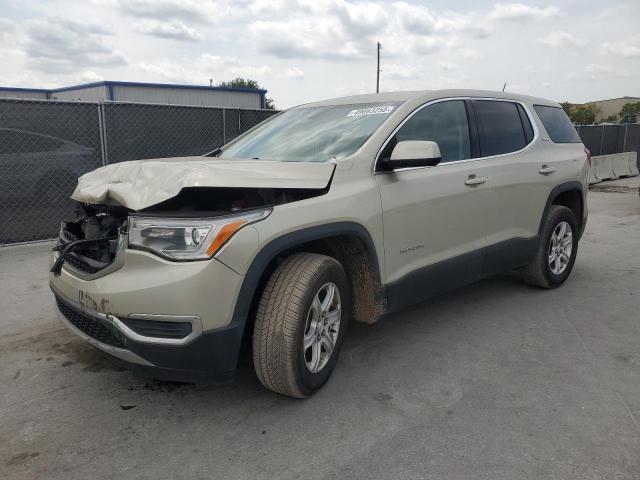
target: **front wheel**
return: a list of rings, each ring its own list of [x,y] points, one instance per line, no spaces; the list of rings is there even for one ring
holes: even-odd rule
[[[536,254],[532,261],[523,271],[523,278],[528,283],[543,288],[556,288],[565,282],[572,270],[577,255],[579,227],[577,219],[573,211],[566,207],[553,204],[544,222],[541,236]]]
[[[330,376],[336,364],[349,319],[350,305],[349,285],[343,268],[334,258],[323,255],[310,253],[297,253],[285,259],[272,274],[266,285],[259,302],[253,334],[253,358],[256,374],[264,386],[280,394],[301,398],[311,395],[321,388]]]

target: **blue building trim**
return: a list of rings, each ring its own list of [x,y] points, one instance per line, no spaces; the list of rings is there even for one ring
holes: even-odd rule
[[[0,91],[18,91],[42,93],[53,93],[90,88],[101,86],[111,87],[116,86],[142,87],[163,88],[192,89],[195,90],[211,90],[237,92],[259,93],[263,95],[268,91],[264,89],[258,89],[212,86],[214,87],[197,85],[149,83],[137,82],[107,81],[94,82],[52,89],[26,88],[20,87],[0,87]]]
[[[180,89],[203,90],[211,90],[235,92],[243,92],[254,93],[258,92],[262,94],[266,94],[267,90],[263,89],[240,88],[234,87],[207,86],[199,85],[175,84],[148,83],[138,82],[109,81],[104,82],[116,86],[142,87],[161,88],[175,88]]]
[[[111,83],[107,83],[106,85],[107,91],[107,100],[111,101],[115,101],[115,97],[113,85]]]
[[[210,90],[236,92],[259,93],[266,94],[267,90],[261,89],[242,88],[213,86],[214,87],[199,85],[175,84],[151,83],[135,82],[113,81],[101,81],[99,82],[95,82],[70,86],[53,89],[46,91],[53,93],[82,89],[91,88],[99,86],[106,86],[107,88],[116,86],[135,87],[165,88],[194,90]]]
[[[264,109],[266,108],[266,91],[262,91],[261,94],[261,108]]]
[[[74,90],[77,90],[97,87],[106,86],[108,82],[102,81],[98,81],[100,82],[95,82],[77,85],[67,87],[63,87],[49,90],[50,93],[56,93]]]

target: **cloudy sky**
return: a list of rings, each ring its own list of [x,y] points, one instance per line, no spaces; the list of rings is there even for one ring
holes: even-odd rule
[[[206,84],[241,76],[257,79],[281,108],[312,100],[374,91],[376,42],[383,43],[381,85],[382,91],[460,87],[499,90],[506,81],[507,90],[577,102],[627,95],[640,96],[640,0],[608,2],[585,0],[560,0],[502,3],[466,0],[400,1],[314,0],[101,0],[67,1],[0,0],[0,86],[53,87],[105,79],[112,80]]]

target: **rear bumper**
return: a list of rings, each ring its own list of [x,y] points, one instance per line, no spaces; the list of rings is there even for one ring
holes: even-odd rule
[[[117,318],[112,315],[90,310],[65,296],[52,285],[52,290],[56,299],[56,311],[59,317],[71,331],[95,347],[129,364],[133,369],[149,377],[165,380],[192,382],[204,382],[223,383],[229,381],[233,378],[236,367],[245,326],[241,322],[232,323],[224,327],[202,333],[192,341],[183,345],[155,344],[137,341],[127,335],[127,331],[121,328]]]

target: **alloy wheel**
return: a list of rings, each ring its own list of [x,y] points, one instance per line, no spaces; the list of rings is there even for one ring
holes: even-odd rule
[[[303,340],[303,348],[306,367],[312,373],[318,373],[328,362],[332,355],[338,337],[341,320],[341,301],[338,287],[332,281],[323,285],[315,295],[307,316]]]
[[[548,261],[551,271],[556,275],[562,274],[566,269],[570,261],[573,247],[573,239],[572,230],[568,222],[562,220],[554,229],[551,236],[548,253]]]

